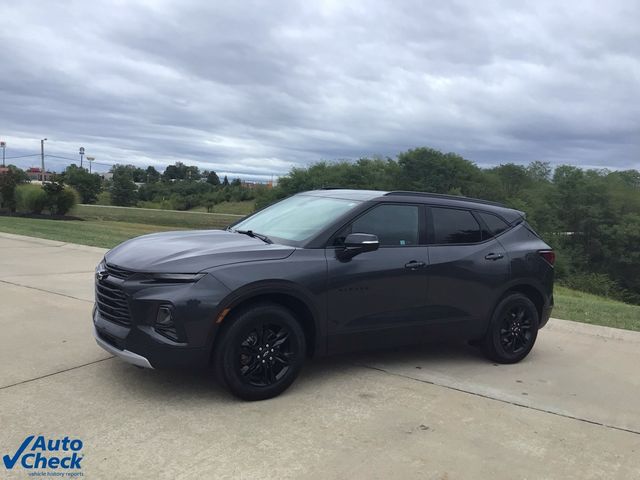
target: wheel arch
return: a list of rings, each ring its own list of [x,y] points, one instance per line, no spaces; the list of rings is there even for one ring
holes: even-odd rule
[[[324,353],[325,349],[322,344],[323,332],[321,320],[321,315],[314,303],[310,294],[304,291],[298,286],[289,282],[280,282],[276,283],[262,283],[247,286],[232,294],[221,302],[216,317],[216,322],[218,326],[214,341],[212,343],[212,353],[215,349],[217,341],[221,336],[219,330],[223,329],[233,321],[234,312],[247,308],[260,303],[271,303],[283,306],[292,312],[302,327],[306,338],[308,356],[313,356]]]
[[[498,299],[496,306],[498,305],[503,298],[512,293],[520,293],[526,296],[534,303],[540,319],[542,318],[545,305],[545,295],[540,288],[529,282],[517,282],[506,289]]]

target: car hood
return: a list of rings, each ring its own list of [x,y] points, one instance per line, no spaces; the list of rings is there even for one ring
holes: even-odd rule
[[[267,244],[261,240],[241,234],[218,230],[205,230],[203,231],[188,231],[166,232],[147,235],[128,240],[111,250],[104,257],[108,264],[134,271],[156,273],[193,273],[223,265],[242,262],[284,259],[294,251],[293,247],[276,244]]]

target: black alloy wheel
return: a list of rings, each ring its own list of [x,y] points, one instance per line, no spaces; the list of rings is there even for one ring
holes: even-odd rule
[[[537,309],[529,297],[520,293],[511,293],[502,299],[496,307],[486,334],[482,342],[483,350],[489,358],[499,363],[516,363],[526,357],[534,346],[538,334],[539,317]]]
[[[303,329],[291,311],[280,305],[268,303],[259,303],[240,310],[224,320],[223,328],[213,353],[213,363],[219,379],[235,396],[247,400],[262,400],[277,396],[291,385],[299,373],[306,355],[306,340]]]
[[[240,344],[237,367],[239,375],[244,378],[249,384],[259,387],[271,386],[283,378],[291,368],[291,363],[295,356],[290,339],[293,334],[286,325],[270,324],[264,324],[252,330]]]
[[[507,309],[501,320],[500,337],[501,344],[506,352],[510,354],[516,355],[525,350],[529,345],[533,337],[531,317],[528,309],[523,304],[516,304]]]

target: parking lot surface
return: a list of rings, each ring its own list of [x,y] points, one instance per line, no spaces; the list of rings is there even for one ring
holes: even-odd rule
[[[96,346],[92,333],[93,271],[105,250],[0,233],[0,455],[13,454],[28,434],[82,439],[84,478],[155,478],[178,479],[205,478],[315,478],[540,479],[634,479],[640,476],[640,334],[554,319],[542,330],[532,354],[519,365],[492,365],[468,345],[439,345],[311,360],[293,387],[278,398],[256,403],[239,402],[212,381],[208,372],[141,370],[114,358]],[[28,478],[28,470],[0,466],[0,478]]]

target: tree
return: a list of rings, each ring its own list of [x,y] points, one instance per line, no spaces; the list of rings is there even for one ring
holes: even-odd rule
[[[225,174],[222,184],[223,186],[227,186],[229,185],[229,181],[227,176]]]
[[[160,173],[152,166],[148,166],[145,172],[145,179],[146,183],[155,183],[159,181],[161,177]]]
[[[549,162],[533,161],[526,168],[527,173],[530,179],[537,182],[550,182],[552,174],[552,169]]]
[[[524,166],[511,163],[507,163],[488,170],[483,173],[495,175],[500,184],[501,191],[503,199],[508,199],[518,196],[527,185],[531,182],[527,170]]]
[[[117,165],[112,168],[113,176],[110,192],[112,204],[119,206],[130,206],[135,205],[137,198],[137,190],[132,178],[133,174],[129,168]]]
[[[448,194],[458,192],[468,196],[473,196],[477,195],[481,185],[482,172],[476,165],[460,156],[453,153],[443,153],[435,149],[422,147],[407,151],[398,155],[398,162],[400,169],[400,175],[399,182],[402,189]]]
[[[178,180],[191,180],[195,181],[200,179],[201,175],[200,176],[199,168],[195,166],[188,166],[181,162],[177,162],[173,165],[167,166],[163,174],[163,179],[167,181]]]
[[[206,171],[202,173],[206,176],[206,182],[212,185],[216,186],[220,184],[220,180],[218,176],[215,171]]]
[[[8,209],[11,213],[15,212],[16,208],[15,190],[18,185],[28,182],[28,178],[25,172],[14,165],[9,165],[7,171],[0,175],[0,207]]]
[[[91,174],[85,168],[80,168],[76,165],[72,163],[61,176],[61,179],[68,185],[74,188],[80,196],[80,202],[90,204],[95,202],[102,188],[101,183],[101,177],[97,174]]]

